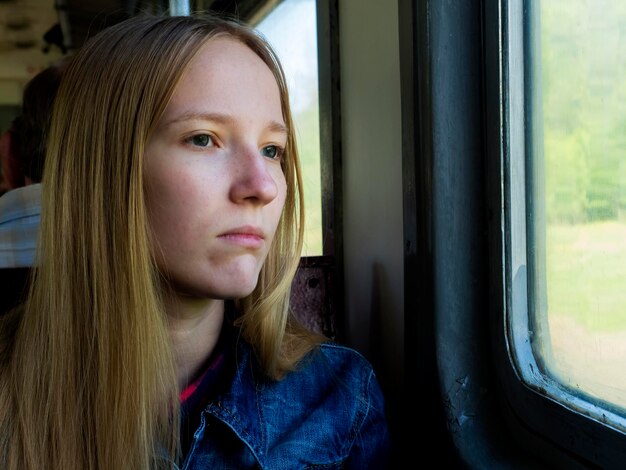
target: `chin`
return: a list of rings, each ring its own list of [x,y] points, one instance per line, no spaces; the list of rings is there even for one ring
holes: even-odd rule
[[[235,289],[233,291],[229,298],[234,299],[240,299],[249,296],[255,289],[258,283],[258,275],[253,280],[246,284],[241,284]]]
[[[173,291],[184,297],[190,297],[200,299],[210,299],[235,300],[244,298],[251,294],[256,286],[256,284],[249,286],[239,286],[235,287],[231,286],[213,286],[209,287],[200,285],[193,286],[177,284],[173,284],[172,287]]]
[[[224,279],[222,279],[217,283],[210,283],[210,285],[200,286],[195,290],[197,295],[208,298],[227,299],[240,299],[248,296],[253,292],[257,285],[258,281],[258,274],[252,277]]]
[[[232,265],[227,268],[223,267],[220,269],[212,269],[208,271],[192,271],[182,272],[180,276],[171,275],[170,278],[171,285],[175,291],[181,294],[198,298],[229,299],[240,299],[246,297],[252,293],[257,286],[261,267],[255,266]]]
[[[212,287],[216,292],[220,294],[220,298],[239,299],[249,296],[257,286],[259,278],[260,268],[255,267],[251,269],[247,266],[242,269],[236,269],[224,275],[218,282],[214,282]]]

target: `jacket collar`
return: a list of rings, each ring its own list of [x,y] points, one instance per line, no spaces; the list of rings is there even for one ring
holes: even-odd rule
[[[233,337],[234,344],[231,360],[234,367],[234,375],[229,389],[216,397],[214,401],[207,406],[204,411],[218,419],[231,428],[240,439],[247,445],[263,468],[265,457],[265,449],[267,449],[267,439],[264,433],[263,418],[260,404],[261,392],[265,386],[262,379],[259,365],[249,344],[242,338],[236,334]]]

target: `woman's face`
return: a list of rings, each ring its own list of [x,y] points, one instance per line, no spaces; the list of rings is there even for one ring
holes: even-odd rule
[[[246,46],[232,38],[223,37],[210,40],[189,65],[146,148],[144,165],[147,206],[152,231],[155,254],[159,268],[170,279],[178,293],[199,297],[222,298],[240,298],[250,294],[256,285],[261,267],[267,255],[281,215],[286,195],[286,182],[281,167],[282,150],[286,146],[287,132],[282,115],[280,93],[273,74],[264,62]]]

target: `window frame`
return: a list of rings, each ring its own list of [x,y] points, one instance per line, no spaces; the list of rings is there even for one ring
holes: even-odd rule
[[[527,237],[534,246],[533,226],[519,227],[520,209],[525,222],[527,213],[534,213],[541,205],[535,205],[525,197],[522,204],[512,205],[509,197],[515,186],[512,173],[517,172],[517,191],[531,192],[530,178],[536,173],[530,155],[535,152],[532,134],[534,127],[532,112],[537,108],[537,94],[527,97],[523,96],[536,73],[529,60],[525,60],[524,47],[535,51],[539,44],[533,42],[531,21],[525,21],[524,14],[536,19],[535,5],[527,0],[485,0],[485,74],[487,139],[489,212],[498,215],[490,220],[489,239],[491,265],[490,276],[492,289],[491,316],[494,333],[493,340],[496,370],[503,387],[503,403],[508,424],[514,429],[529,431],[524,445],[540,445],[555,458],[570,458],[573,464],[594,465],[610,469],[626,459],[626,434],[614,427],[611,421],[616,415],[573,394],[555,381],[540,374],[536,363],[533,371],[526,367],[519,367],[516,350],[526,349],[523,361],[535,362],[530,349],[531,339],[526,328],[524,335],[511,331],[507,319],[510,315],[516,327],[532,324],[533,320],[529,313],[541,308],[534,294],[543,287],[539,269],[530,269],[519,282],[512,279],[512,257],[527,256]],[[545,248],[539,244],[535,253],[527,259],[526,265],[540,269]],[[521,169],[511,155],[523,147],[522,162]],[[581,413],[583,409],[596,414],[600,419]],[[512,68],[523,68],[522,74],[514,75]],[[523,254],[513,252],[523,248]],[[525,174],[523,182],[518,177]],[[518,241],[513,246],[512,237]]]
[[[332,307],[335,327],[334,338],[340,342],[346,341],[344,282],[343,221],[343,183],[341,121],[341,97],[339,0],[315,0],[317,21],[319,109],[321,199],[322,217],[322,247],[323,251],[321,256],[303,257],[301,263],[305,266],[309,263],[323,263],[333,280],[329,303]],[[231,0],[204,0],[205,6],[227,14],[234,15],[255,26],[284,0],[241,0],[235,6]]]
[[[430,452],[433,440],[444,446],[438,457],[444,466],[482,468],[486,465],[507,467],[584,469],[598,465],[612,469],[625,461],[626,437],[620,432],[564,406],[524,384],[516,371],[506,333],[506,316],[511,310],[510,256],[504,254],[510,234],[510,209],[503,198],[511,183],[502,177],[510,170],[509,67],[509,5],[518,0],[482,0],[478,2],[442,2],[438,0],[399,0],[402,106],[405,279],[405,367],[406,387],[403,398],[403,421],[429,429],[429,439],[416,441],[409,435],[399,435],[399,458],[414,458],[416,452]],[[518,134],[516,143],[525,143],[525,133]]]
[[[342,188],[341,105],[339,36],[339,13],[338,0],[316,1],[318,56],[319,114],[320,126],[320,171],[321,175],[323,256],[343,259],[342,235],[343,231]],[[232,6],[230,0],[214,0],[209,6],[227,14],[238,15],[244,21],[256,25],[276,7],[285,0],[242,0],[236,7]],[[338,277],[343,278],[337,264]]]

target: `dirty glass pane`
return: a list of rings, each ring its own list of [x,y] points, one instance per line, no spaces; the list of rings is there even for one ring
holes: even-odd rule
[[[582,394],[626,409],[626,2],[619,0],[563,0],[540,2],[540,23],[535,33],[540,35],[540,53],[531,58],[541,83],[533,88],[542,94],[534,117],[541,119],[541,131],[533,133],[534,147],[542,149],[532,157],[535,173],[533,195],[542,195],[531,202],[538,209],[529,213],[528,225],[534,228],[535,242],[545,247],[543,266],[538,262],[536,278],[544,280],[536,291],[544,297],[535,310],[538,323],[546,325],[537,348],[542,351],[545,367],[567,387]]]

